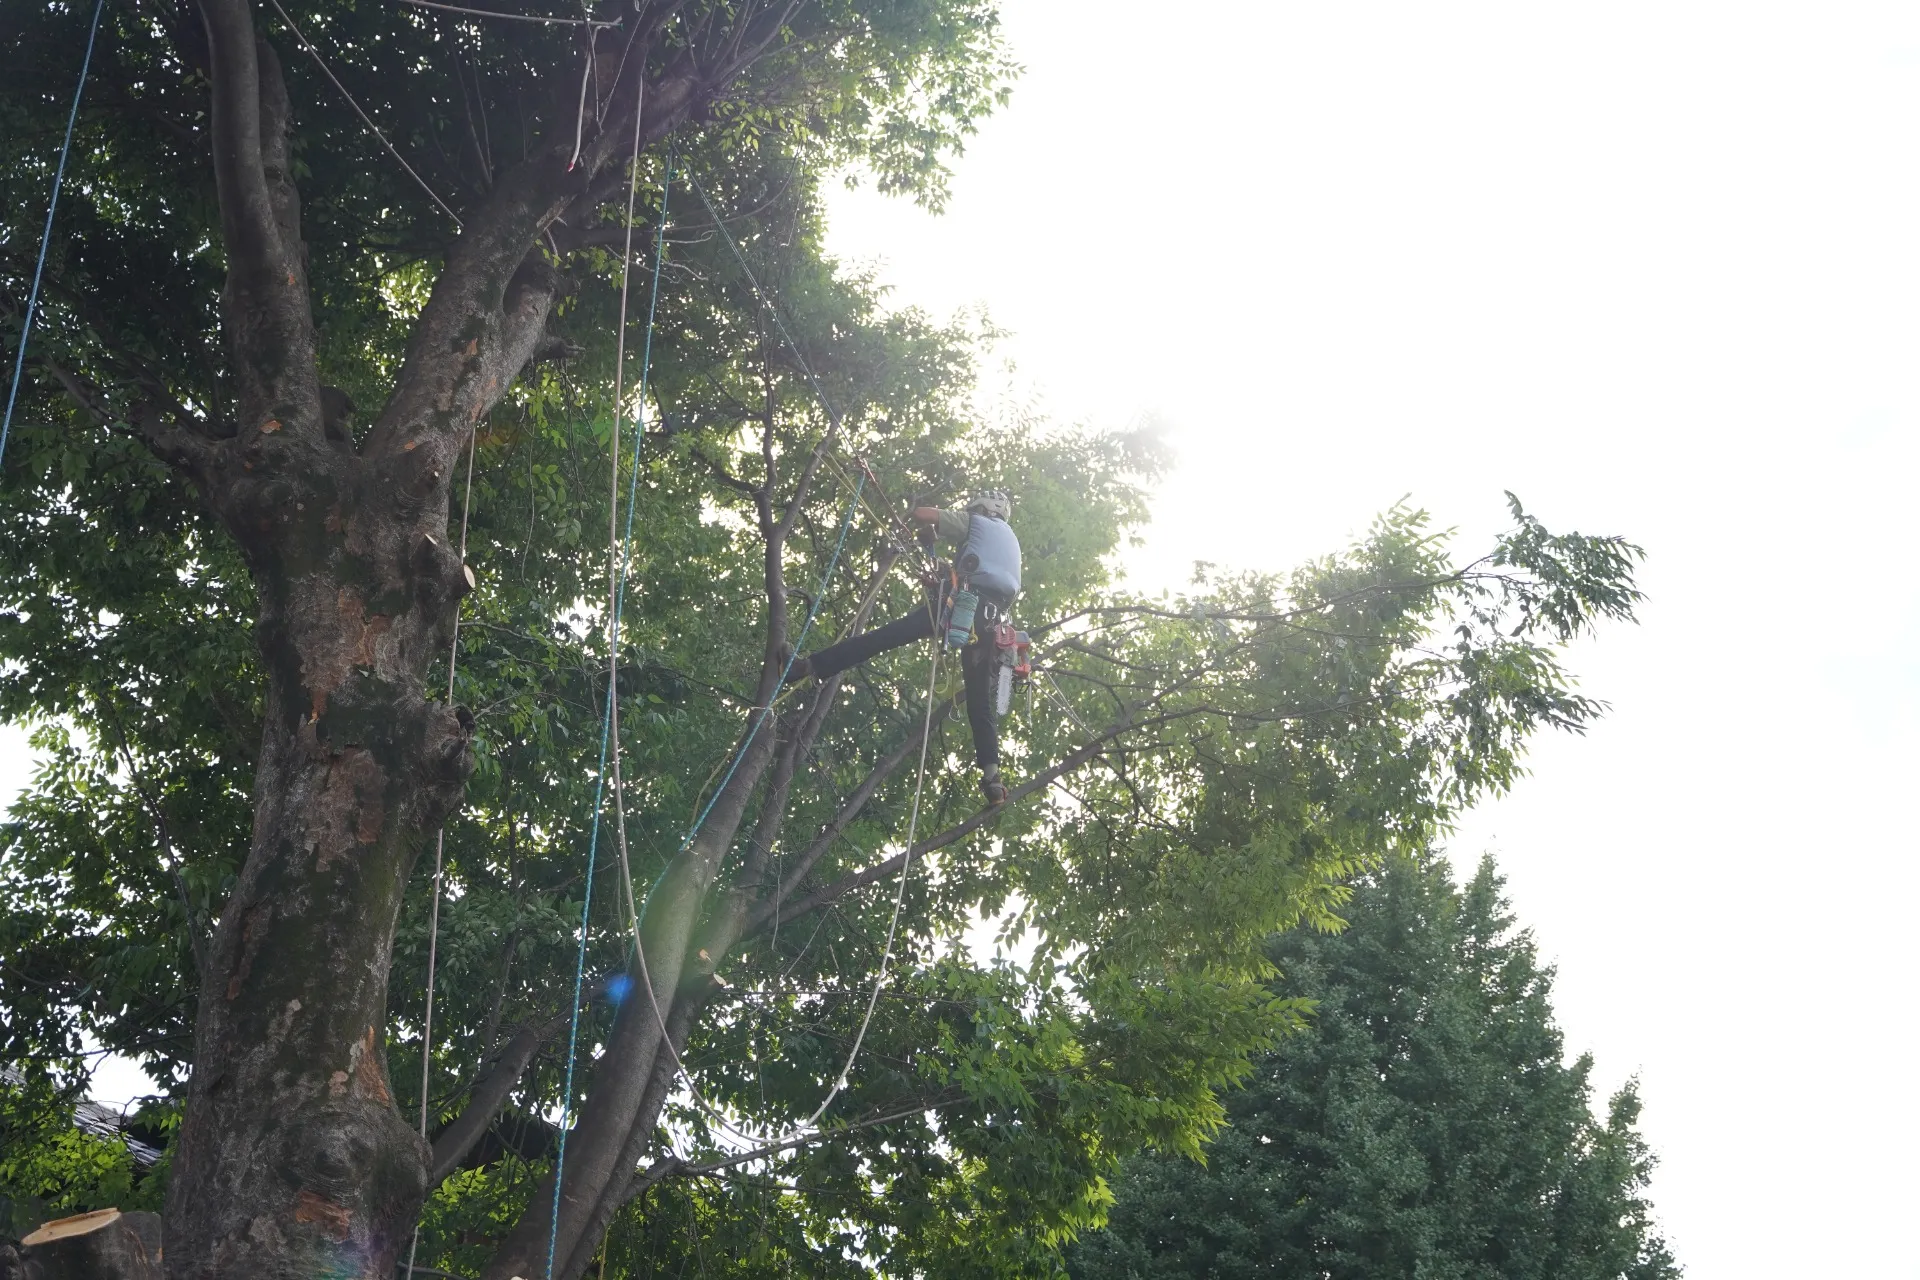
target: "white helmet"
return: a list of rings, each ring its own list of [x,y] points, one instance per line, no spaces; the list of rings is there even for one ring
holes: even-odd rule
[[[968,499],[966,510],[971,513],[976,513],[1004,521],[1009,521],[1011,514],[1011,501],[1007,491],[999,489],[990,489],[977,492]]]

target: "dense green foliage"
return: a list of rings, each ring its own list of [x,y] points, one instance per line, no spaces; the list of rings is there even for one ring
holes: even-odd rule
[[[1604,1121],[1592,1115],[1589,1057],[1566,1063],[1550,1005],[1552,971],[1540,965],[1529,933],[1515,929],[1490,861],[1457,890],[1439,858],[1393,861],[1365,878],[1346,911],[1351,927],[1332,935],[1303,931],[1276,938],[1270,953],[1284,975],[1276,989],[1315,1002],[1310,1028],[1262,1058],[1244,1090],[1228,1099],[1229,1123],[1207,1150],[1205,1169],[1174,1155],[1141,1155],[1115,1180],[1111,1224],[1075,1245],[1070,1269],[1077,1280],[1234,1280],[1256,1277],[1326,1276],[1333,1280],[1447,1280],[1494,1276],[1507,1280],[1672,1280],[1680,1273],[1651,1223],[1643,1192],[1654,1160],[1634,1127],[1641,1107],[1631,1082],[1611,1099]]]
[[[683,180],[695,175],[738,237],[845,426],[835,472],[864,454],[887,489],[858,510],[810,648],[842,630],[895,533],[876,512],[996,483],[1013,489],[1045,682],[1005,726],[1008,773],[1018,783],[1094,744],[1078,767],[915,868],[890,977],[836,1122],[897,1117],[708,1177],[667,1176],[626,1210],[608,1240],[609,1275],[700,1264],[707,1273],[1043,1275],[1104,1207],[1104,1176],[1143,1142],[1195,1154],[1225,1115],[1217,1095],[1300,1020],[1300,999],[1268,988],[1267,937],[1334,917],[1356,872],[1425,846],[1463,805],[1514,780],[1527,735],[1594,717],[1557,662],[1561,645],[1599,620],[1631,616],[1634,548],[1616,539],[1551,534],[1514,504],[1514,530],[1483,557],[1461,561],[1414,509],[1389,511],[1357,545],[1288,574],[1198,583],[1184,599],[1138,600],[1115,577],[1166,456],[1150,433],[1072,430],[972,406],[988,332],[884,307],[874,286],[824,257],[816,190],[833,165],[857,160],[882,183],[938,203],[943,162],[1006,80],[990,5],[963,0],[804,5],[790,38],[720,109],[641,162],[642,246],[664,213],[667,244],[642,443],[621,465],[637,501],[620,655],[628,844],[640,897],[673,853],[747,716],[770,615],[756,501],[791,497],[797,465],[828,424],[796,359]],[[134,390],[219,415],[230,396],[216,320],[221,265],[190,9],[143,1],[110,9],[62,219],[25,407],[0,478],[0,717],[32,727],[44,762],[0,850],[0,1057],[27,1070],[30,1088],[4,1095],[11,1145],[0,1190],[77,1208],[119,1192],[48,1118],[85,1083],[85,1039],[139,1059],[176,1097],[191,1066],[196,953],[248,849],[262,684],[251,633],[255,589],[229,540],[110,410]],[[449,823],[428,1112],[446,1125],[520,1028],[547,1038],[490,1137],[429,1202],[419,1261],[467,1275],[520,1213],[546,1163],[565,1076],[564,1043],[605,698],[604,532],[609,521],[612,370],[621,226],[560,228],[555,266],[569,281],[546,347],[476,435],[467,557],[479,587],[466,602],[455,694],[478,724],[468,806]],[[773,1129],[806,1116],[833,1082],[877,975],[894,899],[891,877],[752,935],[722,958],[685,1055],[700,1092],[744,1124]],[[322,373],[368,411],[383,399],[452,231],[269,22],[291,82]],[[354,90],[458,209],[487,191],[491,163],[541,132],[542,95],[572,71],[566,34],[486,27],[376,4],[294,7]],[[29,56],[0,90],[0,193],[8,196],[0,291],[17,316],[78,24],[65,5],[8,7]],[[926,654],[909,650],[852,674],[786,805],[776,873],[920,720]],[[417,864],[393,960],[386,1049],[397,1105],[418,1108],[432,857]],[[606,1033],[629,952],[618,867],[603,829],[593,893],[583,1059]],[[794,888],[828,892],[898,847],[913,791],[901,770]],[[783,567],[804,611],[836,545],[849,490],[836,479],[807,491]],[[976,810],[963,725],[937,717],[923,835],[954,827]],[[736,1150],[682,1088],[657,1139],[695,1165]],[[1030,964],[983,963],[961,940],[982,912],[1037,943]],[[915,607],[921,586],[898,569],[880,587],[881,617]]]

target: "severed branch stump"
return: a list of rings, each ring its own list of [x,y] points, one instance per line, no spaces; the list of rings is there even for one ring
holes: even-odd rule
[[[21,1240],[22,1280],[163,1280],[161,1221],[158,1214],[107,1209],[47,1222]]]

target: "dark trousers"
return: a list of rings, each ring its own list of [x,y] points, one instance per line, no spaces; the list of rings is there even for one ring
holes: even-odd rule
[[[814,653],[810,658],[812,675],[822,680],[885,652],[934,637],[940,610],[931,603],[893,621]],[[984,772],[999,766],[998,734],[993,695],[993,667],[995,651],[990,640],[976,637],[961,652],[967,711],[978,764]],[[983,612],[989,603],[982,600]]]

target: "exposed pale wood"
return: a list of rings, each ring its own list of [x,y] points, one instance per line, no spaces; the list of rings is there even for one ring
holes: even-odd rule
[[[114,1207],[47,1221],[23,1238],[21,1242],[24,1247],[35,1247],[65,1238],[94,1232],[110,1224],[122,1216],[121,1211]]]
[[[109,1209],[48,1222],[24,1238],[21,1258],[24,1280],[163,1280],[160,1218],[155,1213]]]

